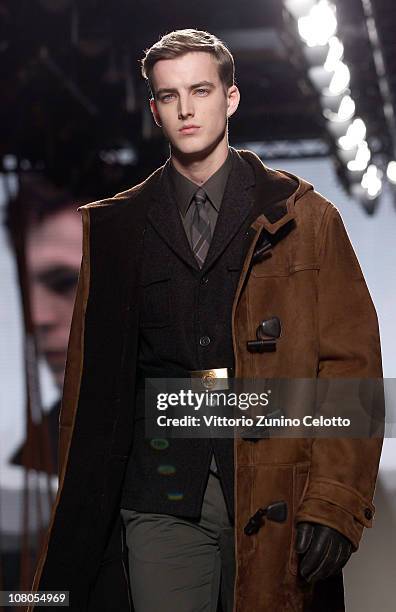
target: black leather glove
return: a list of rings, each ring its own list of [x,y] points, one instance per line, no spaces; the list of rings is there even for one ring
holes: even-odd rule
[[[297,524],[296,550],[298,554],[303,555],[300,560],[299,569],[301,576],[308,582],[325,578],[340,571],[346,563],[354,549],[352,544],[349,539],[335,529],[319,524],[306,522],[302,522]]]

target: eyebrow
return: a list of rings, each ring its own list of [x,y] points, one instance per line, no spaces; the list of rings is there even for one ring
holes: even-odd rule
[[[78,268],[76,268],[71,265],[60,265],[52,264],[46,269],[38,272],[34,274],[31,274],[32,278],[41,283],[47,285],[52,285],[60,280],[69,279],[73,277],[77,279],[78,275]]]
[[[195,89],[199,87],[206,86],[213,88],[215,87],[215,83],[208,81],[202,81],[194,84],[189,87],[189,91]],[[155,94],[156,98],[165,93],[177,93],[178,90],[175,88],[163,88],[158,90]]]

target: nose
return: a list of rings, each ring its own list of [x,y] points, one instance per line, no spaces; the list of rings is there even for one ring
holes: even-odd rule
[[[194,109],[192,97],[188,94],[180,95],[179,99],[178,110],[178,116],[181,120],[194,116]]]
[[[57,306],[59,306],[57,296],[42,284],[34,280],[31,282],[30,291],[32,315],[35,326],[48,330],[52,328],[57,324],[59,317],[57,313]]]

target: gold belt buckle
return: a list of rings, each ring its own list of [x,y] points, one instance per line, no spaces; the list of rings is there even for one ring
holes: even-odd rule
[[[194,387],[202,385],[205,389],[212,390],[225,390],[229,388],[228,377],[228,368],[215,368],[217,369],[200,370],[194,371],[190,371],[191,380]]]

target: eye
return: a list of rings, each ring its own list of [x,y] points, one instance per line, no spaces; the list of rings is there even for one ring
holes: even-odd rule
[[[53,291],[59,295],[63,295],[64,296],[69,295],[75,292],[77,285],[78,277],[74,274],[70,274],[66,273],[57,279],[55,279],[51,287]]]
[[[198,95],[200,96],[204,96],[208,94],[209,92],[209,90],[205,88],[197,88],[199,89],[195,90]]]
[[[161,99],[162,102],[166,102],[170,101],[171,98],[174,97],[174,94],[166,94],[162,96]]]
[[[78,269],[73,269],[68,267],[58,266],[54,266],[40,273],[37,279],[47,290],[57,294],[57,295],[62,296],[72,295],[76,289],[78,278]]]

